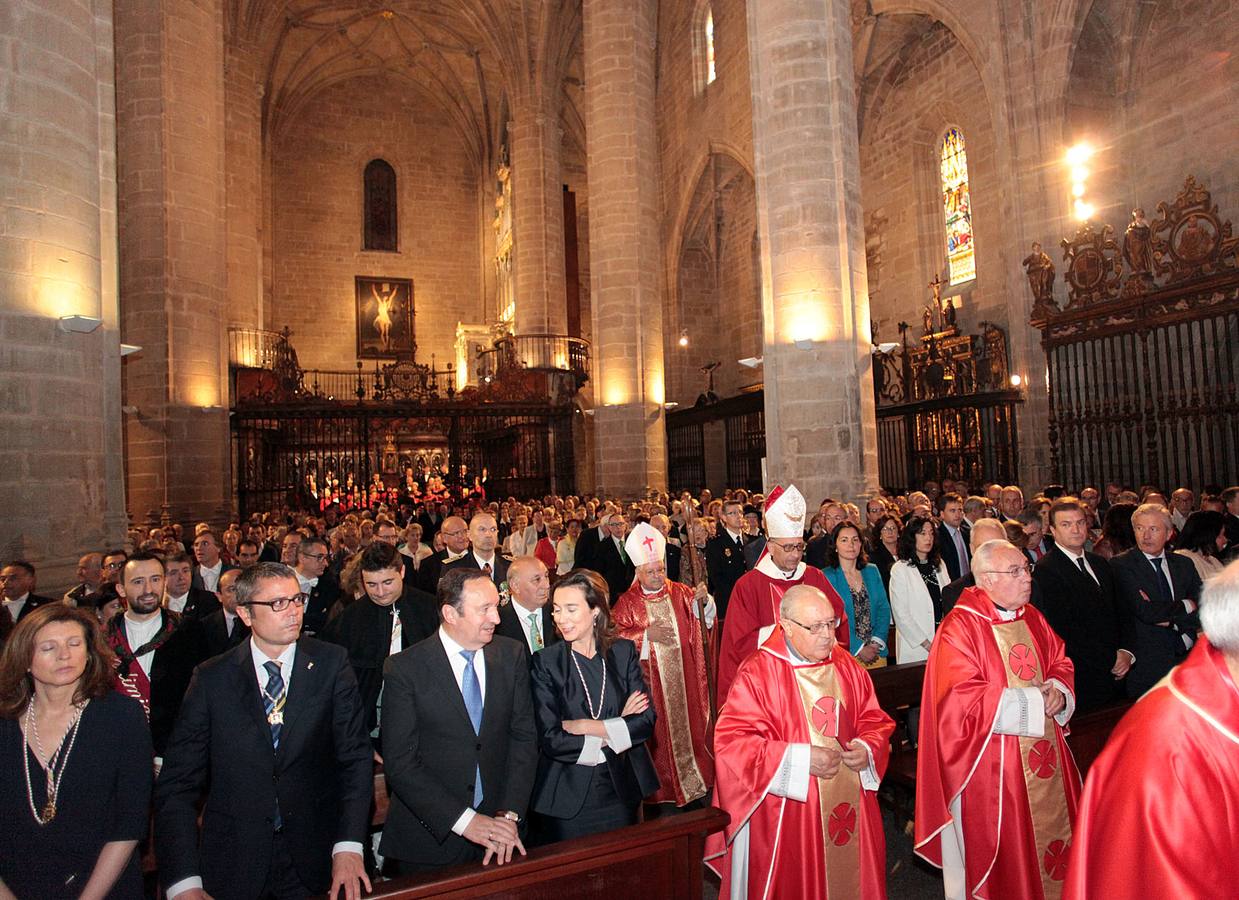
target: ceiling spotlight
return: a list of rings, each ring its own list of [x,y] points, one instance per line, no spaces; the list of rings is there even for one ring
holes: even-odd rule
[[[881,354],[890,354],[900,346],[897,342],[884,342],[876,345],[876,351]]]

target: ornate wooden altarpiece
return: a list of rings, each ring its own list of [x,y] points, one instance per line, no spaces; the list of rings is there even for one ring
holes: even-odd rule
[[[979,334],[960,333],[952,300],[943,301],[939,294],[940,284],[935,278],[933,305],[925,307],[922,336],[910,344],[908,322],[899,322],[900,344],[889,352],[874,352],[874,384],[877,413],[880,481],[892,490],[919,487],[925,480],[964,479],[978,486],[985,481],[1014,482],[1018,470],[1016,411],[1022,393],[1011,388],[1006,334],[998,325],[981,321]]]
[[[1137,207],[1120,244],[1111,226],[1085,222],[1073,237],[1061,240],[1068,302],[1062,309],[1048,299],[1032,269],[1029,276],[1036,301],[1031,324],[1040,329],[1049,367],[1050,439],[1056,478],[1072,488],[1115,481],[1129,485],[1156,484],[1165,489],[1235,484],[1239,479],[1239,268],[1235,265],[1239,243],[1205,186],[1189,175],[1175,201],[1157,203],[1157,216],[1150,224]]]
[[[489,471],[488,492],[521,496],[572,492],[574,471],[573,425],[575,393],[587,376],[588,360],[582,357],[573,371],[526,368],[516,364],[500,366],[489,381],[457,391],[453,365],[441,370],[407,357],[385,365],[375,361],[371,372],[359,361],[355,372],[302,369],[286,328],[275,340],[268,367],[239,365],[233,368],[232,432],[234,459],[233,480],[241,516],[286,504],[299,508],[313,505],[303,492],[310,475],[327,473],[365,486],[377,473],[388,487],[397,487],[406,464],[419,470],[423,461],[445,466],[450,473]],[[585,353],[583,342],[578,342],[577,353]]]

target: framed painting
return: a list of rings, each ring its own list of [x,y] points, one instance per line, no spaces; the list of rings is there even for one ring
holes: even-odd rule
[[[412,280],[363,276],[356,276],[357,358],[397,359],[401,357],[412,358],[414,347],[413,320],[413,287]]]

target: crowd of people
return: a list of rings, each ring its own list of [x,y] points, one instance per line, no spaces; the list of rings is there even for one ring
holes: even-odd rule
[[[876,796],[895,723],[877,703],[872,680],[885,665],[926,662],[924,701],[908,718],[918,753],[916,851],[943,870],[946,896],[1086,896],[1078,870],[1103,852],[1109,787],[1082,784],[1063,739],[1071,715],[1129,698],[1165,706],[1169,672],[1186,673],[1179,694],[1208,694],[1219,722],[1234,723],[1239,701],[1216,689],[1239,670],[1239,486],[1208,492],[1048,487],[1028,500],[1018,486],[926,482],[918,492],[823,500],[812,510],[795,487],[622,500],[588,497],[487,500],[483,491],[343,509],[275,510],[223,527],[169,525],[131,532],[126,546],[83,554],[74,586],[58,597],[38,595],[35,566],[13,559],[1,569],[0,808],[8,825],[0,839],[0,897],[142,897],[139,857],[151,809],[158,878],[168,898],[298,897],[330,891],[357,898],[375,877],[420,873],[449,865],[505,863],[528,848],[715,804],[732,820],[706,847],[726,896],[885,896],[885,848]],[[390,803],[381,831],[370,831],[374,766],[382,765]],[[1142,717],[1122,735],[1130,743],[1154,726]],[[1075,822],[1092,822],[1089,842],[1071,840]],[[1234,796],[1234,776],[1215,785],[1214,796]]]

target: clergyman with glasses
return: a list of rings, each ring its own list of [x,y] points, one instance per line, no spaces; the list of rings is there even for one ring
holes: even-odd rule
[[[295,570],[281,563],[262,562],[245,569],[235,583],[238,615],[252,632],[241,644],[199,666],[181,707],[155,788],[155,837],[159,876],[168,900],[198,900],[205,897],[300,897],[328,893],[356,900],[371,885],[363,866],[362,842],[367,838],[373,789],[373,760],[357,683],[343,648],[301,635],[306,600]]]
[[[893,721],[879,706],[871,678],[836,636],[840,621],[833,604],[821,590],[803,583],[784,591],[778,606],[779,621],[758,650],[741,663],[715,729],[716,804],[731,814],[726,831],[709,836],[705,861],[722,879],[720,897],[876,898],[885,896],[885,841],[876,792],[887,762]]]
[[[943,869],[946,898],[974,897],[984,889],[988,897],[1061,897],[1081,784],[1080,775],[1067,748],[1064,730],[1075,709],[1074,669],[1063,644],[1038,609],[1029,604],[1032,587],[1031,569],[1023,552],[1005,540],[991,540],[978,547],[971,563],[977,586],[965,589],[936,632],[930,649],[923,689],[917,772],[915,849],[924,859]]]
[[[835,636],[845,647],[849,645],[848,624],[844,603],[821,570],[803,562],[806,544],[804,540],[805,500],[793,484],[785,489],[778,485],[767,495],[764,513],[767,536],[766,546],[756,565],[737,580],[729,601],[728,614],[724,621],[717,675],[717,702],[721,708],[740,664],[768,638],[779,619],[779,603],[788,589],[798,584],[807,584],[820,590],[830,602],[841,622]]]

